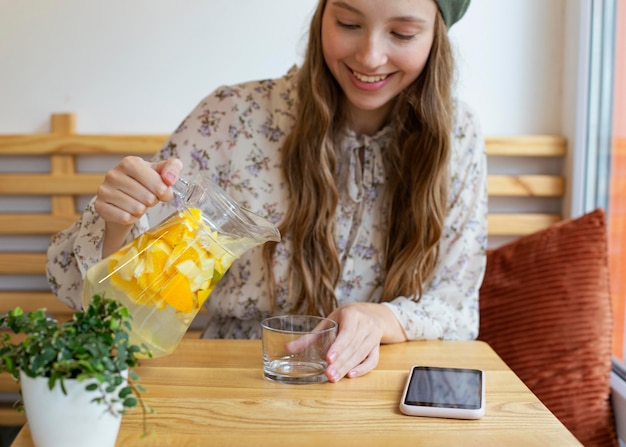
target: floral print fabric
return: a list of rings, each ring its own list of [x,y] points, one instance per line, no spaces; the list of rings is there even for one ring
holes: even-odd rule
[[[282,78],[222,87],[203,99],[174,132],[157,155],[156,160],[177,157],[184,163],[183,177],[191,181],[199,172],[215,181],[243,206],[277,223],[282,219],[288,203],[280,163],[281,145],[293,126],[295,117],[297,68],[293,68]],[[478,291],[483,278],[486,256],[486,162],[483,139],[475,116],[467,106],[457,102],[451,156],[448,209],[436,272],[419,301],[409,297],[399,297],[387,304],[401,323],[409,339],[472,339],[477,337],[479,318]],[[381,294],[384,236],[387,226],[383,194],[386,176],[383,154],[391,138],[389,127],[372,136],[359,135],[347,130],[337,148],[337,178],[340,189],[340,201],[337,212],[337,241],[343,271],[335,292],[340,305],[350,302],[377,302]],[[270,314],[260,247],[256,247],[235,261],[206,302],[209,317],[202,336],[210,338],[260,338],[260,320]],[[78,222],[53,238],[48,254],[48,278],[53,291],[59,298],[73,308],[79,308],[82,283],[86,270],[101,259],[101,243],[104,232],[104,222],[93,209],[93,200]],[[292,244],[284,234],[275,256],[275,280],[278,292],[279,314],[294,313],[287,286]],[[176,205],[172,202],[155,206],[135,227],[130,237],[135,237],[170,213]]]

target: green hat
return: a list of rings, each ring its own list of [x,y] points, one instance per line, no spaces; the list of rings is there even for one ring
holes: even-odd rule
[[[471,0],[436,0],[436,2],[447,26],[449,28],[455,23],[461,19],[465,13],[469,6]]]

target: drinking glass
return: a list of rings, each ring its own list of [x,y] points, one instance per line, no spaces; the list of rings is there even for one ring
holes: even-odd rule
[[[328,365],[326,358],[327,352],[334,341],[337,333],[337,323],[331,319],[314,316],[292,315],[286,315],[267,318],[261,322],[264,372],[265,378],[279,383],[296,384],[319,383],[328,381],[325,372]]]

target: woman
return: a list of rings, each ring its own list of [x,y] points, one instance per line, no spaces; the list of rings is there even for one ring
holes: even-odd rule
[[[339,322],[339,333],[328,355],[327,377],[332,381],[364,375],[377,365],[380,344],[416,339],[473,339],[478,333],[478,293],[485,266],[486,230],[486,169],[483,141],[476,119],[466,105],[452,99],[453,61],[446,29],[465,13],[469,0],[321,0],[312,19],[308,48],[303,66],[278,79],[219,88],[194,108],[151,163],[129,156],[109,173],[79,222],[53,239],[48,254],[49,281],[58,298],[78,308],[83,275],[87,269],[172,211],[170,186],[181,176],[189,179],[201,171],[219,184],[241,204],[278,224],[283,240],[251,250],[234,263],[205,304],[210,318],[203,337],[260,337],[259,320],[271,314],[300,313],[325,315]]]

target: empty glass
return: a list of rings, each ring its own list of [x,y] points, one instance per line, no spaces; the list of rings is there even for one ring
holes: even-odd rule
[[[327,378],[325,374],[328,363],[326,359],[327,351],[336,338],[337,323],[330,319],[316,316],[296,315],[286,315],[282,316],[270,317],[261,321],[262,331],[262,344],[264,368],[264,375],[267,379],[281,383],[298,384],[317,383],[326,382]]]

